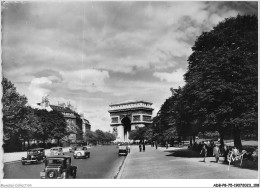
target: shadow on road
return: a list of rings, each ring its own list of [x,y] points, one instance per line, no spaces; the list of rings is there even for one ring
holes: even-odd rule
[[[171,153],[165,156],[168,156],[178,157],[193,158],[200,158],[202,157],[199,152],[190,150],[186,148],[184,149],[174,150],[164,151],[167,152]]]

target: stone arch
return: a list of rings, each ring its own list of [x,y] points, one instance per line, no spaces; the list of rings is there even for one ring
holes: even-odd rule
[[[131,131],[131,122],[130,118],[126,116],[127,117],[122,118],[121,122],[123,126],[124,131],[124,135],[125,139],[129,139],[125,137],[128,136],[130,131]]]

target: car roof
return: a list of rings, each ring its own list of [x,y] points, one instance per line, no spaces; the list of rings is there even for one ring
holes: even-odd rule
[[[56,155],[58,156],[50,156],[46,158],[49,159],[58,159],[56,158],[60,159],[65,158],[68,159],[66,158],[71,158],[71,157],[67,155],[61,155],[63,156]]]
[[[33,151],[44,150],[44,148],[36,148],[32,149],[27,150],[29,151]]]
[[[50,149],[59,149],[63,147],[61,147],[53,147]]]

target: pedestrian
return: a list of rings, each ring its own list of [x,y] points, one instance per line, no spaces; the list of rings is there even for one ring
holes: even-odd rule
[[[156,140],[155,144],[156,150],[158,146],[158,145]]]
[[[143,142],[143,152],[145,152],[145,142]]]
[[[225,163],[229,162],[227,160],[227,155],[228,157],[229,150],[227,146],[228,145],[224,145],[223,151],[224,161]]]
[[[207,149],[205,144],[204,144],[200,153],[203,157],[204,155],[204,158],[203,162],[207,162],[204,160],[206,160],[207,154]]]
[[[139,143],[139,147],[140,153],[142,150],[142,145],[140,141]]]
[[[220,152],[219,147],[216,145],[214,145],[213,150],[213,156],[215,156],[216,162],[217,164],[219,160]]]
[[[168,142],[166,140],[166,149],[168,149]]]

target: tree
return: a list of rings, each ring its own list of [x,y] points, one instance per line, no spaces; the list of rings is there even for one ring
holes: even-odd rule
[[[25,114],[26,110],[27,100],[26,96],[22,95],[19,94],[16,90],[16,88],[12,82],[7,79],[7,78],[3,77],[2,81],[3,93],[2,100],[3,110],[2,108],[3,116],[3,123],[4,139],[6,144],[9,143],[8,149],[13,150],[19,150],[20,148],[20,131],[22,127],[26,126],[26,122],[24,120],[26,116]]]
[[[2,83],[3,89],[3,95],[2,99],[3,109],[3,119],[4,137],[8,139],[13,135],[18,133],[19,131],[20,125],[23,121],[24,117],[24,111],[26,107],[27,101],[27,100],[26,96],[22,95],[21,95],[17,92],[15,87],[7,78],[3,77]]]
[[[132,140],[138,140],[143,141],[147,138],[145,136],[147,129],[147,127],[136,127],[136,129],[131,131],[129,134],[129,139]]]
[[[233,129],[234,145],[239,148],[242,146],[240,136],[240,131],[253,128],[257,135],[257,122],[258,104],[257,100],[258,94],[258,62],[257,64],[258,56],[258,21],[256,16],[239,16],[226,19],[215,27],[211,31],[202,33],[198,38],[192,48],[193,52],[188,60],[188,71],[185,75],[186,86],[185,84],[186,95],[189,101],[189,105],[193,112],[198,112],[201,121],[197,121],[201,129],[213,131],[216,130],[220,133],[221,138],[223,139],[226,131]],[[191,113],[193,120],[197,120],[195,114]]]
[[[54,110],[49,112],[45,110],[42,110],[34,109],[34,112],[37,117],[39,124],[41,127],[41,132],[37,133],[39,134],[38,137],[40,137],[44,143],[49,139],[57,139],[59,145],[59,140],[64,137],[68,135],[69,135],[70,132],[68,132],[66,122],[63,116],[60,112]]]
[[[87,130],[84,136],[84,139],[86,140],[83,140],[91,143],[96,143],[97,139],[97,136],[95,132],[88,130]]]

